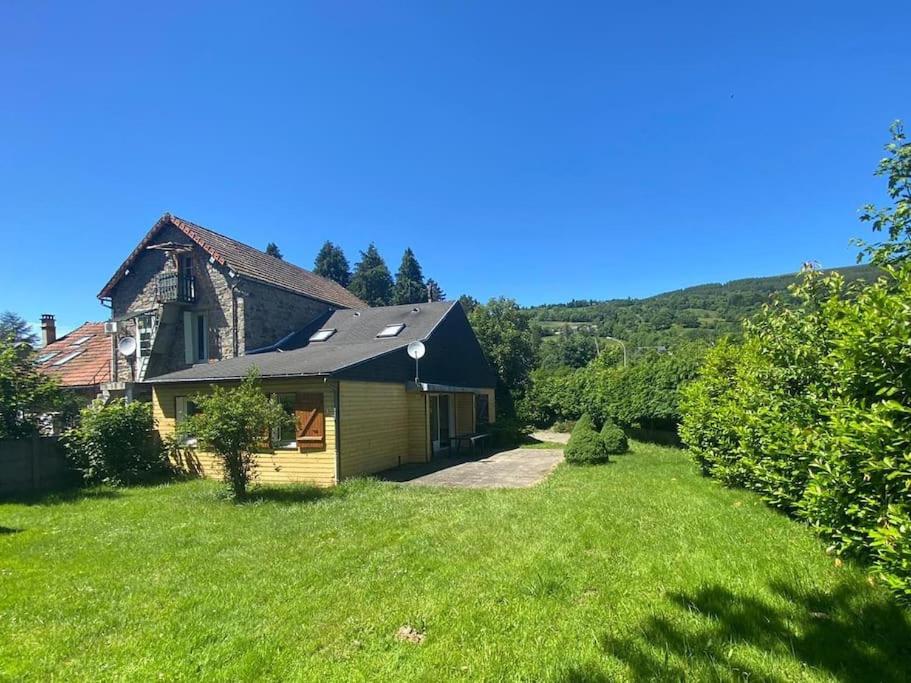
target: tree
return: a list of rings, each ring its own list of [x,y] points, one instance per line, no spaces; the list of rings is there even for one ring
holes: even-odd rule
[[[34,362],[34,351],[26,342],[12,342],[10,337],[0,338],[0,438],[19,438],[37,433],[40,415],[55,410],[63,401],[63,397],[55,380],[39,370]]]
[[[440,301],[444,301],[446,297],[445,293],[436,281],[432,279],[428,279],[426,283],[426,291],[428,299],[433,302]]]
[[[38,337],[27,322],[23,318],[11,311],[5,311],[0,316],[0,339],[10,340],[14,343],[24,343],[34,348],[38,343]]]
[[[341,248],[329,241],[326,241],[317,255],[314,266],[314,271],[316,274],[334,281],[340,285],[347,288],[350,284],[351,280],[351,275],[349,263],[344,254]]]
[[[502,298],[491,299],[486,305],[479,305],[472,310],[469,319],[481,345],[486,355],[504,386],[511,391],[522,393],[528,385],[530,374],[536,364],[539,344],[539,337],[532,328],[527,314],[521,310],[515,300]]]
[[[467,294],[462,294],[459,298],[459,302],[462,306],[467,316],[478,306],[481,305],[479,301],[473,297]]]
[[[393,299],[394,304],[413,304],[422,302],[427,299],[425,283],[421,267],[410,248],[406,248],[395,280]]]
[[[361,261],[356,264],[349,288],[351,292],[371,306],[389,306],[393,298],[393,281],[389,270],[373,242],[366,251],[361,253]]]
[[[271,431],[287,423],[290,419],[281,404],[263,393],[255,370],[251,370],[239,386],[232,388],[214,386],[211,393],[197,395],[193,399],[198,411],[178,426],[180,436],[195,437],[200,445],[218,456],[223,467],[225,481],[230,487],[235,499],[243,499],[246,495],[248,486],[256,473],[255,451]]]
[[[865,253],[871,256],[874,263],[892,263],[907,259],[911,254],[911,144],[905,137],[902,121],[895,121],[890,128],[891,140],[885,147],[888,156],[881,160],[874,174],[888,176],[888,194],[894,202],[894,206],[883,208],[868,203],[864,208],[861,217],[862,221],[871,223],[874,231],[887,233],[889,239],[878,244],[869,245],[859,257],[859,261]]]
[[[266,254],[274,257],[279,259],[283,259],[283,256],[277,244],[273,242],[269,242],[265,250]]]

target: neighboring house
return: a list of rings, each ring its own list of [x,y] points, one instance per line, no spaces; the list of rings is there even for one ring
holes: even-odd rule
[[[42,347],[36,351],[36,358],[39,369],[46,374],[55,378],[63,388],[85,396],[89,399],[94,399],[102,393],[102,387],[111,380],[111,338],[105,334],[104,323],[86,322],[63,337],[57,338],[54,315],[44,314],[41,318]]]
[[[134,383],[198,364],[237,357],[281,339],[326,312],[342,308],[363,307],[365,303],[334,282],[227,237],[167,213],[149,231],[97,296],[111,308],[109,358],[113,379],[107,390],[132,393]],[[135,340],[119,347],[133,353],[126,355],[116,350],[125,337]]]
[[[497,377],[488,363],[459,302],[432,303],[327,312],[284,340],[256,353],[166,374],[148,380],[153,386],[153,411],[160,437],[166,438],[174,433],[175,425],[194,412],[193,395],[207,391],[212,383],[235,385],[254,367],[259,372],[265,392],[276,395],[295,419],[295,425],[272,435],[272,448],[258,456],[260,478],[266,482],[309,482],[326,486],[350,476],[384,470],[404,462],[422,462],[449,449],[452,436],[480,431],[495,418],[494,391]],[[191,466],[209,477],[221,475],[215,458],[207,452],[194,452]],[[415,362],[406,353],[408,343],[421,340],[427,350],[419,365],[419,382],[415,382]]]

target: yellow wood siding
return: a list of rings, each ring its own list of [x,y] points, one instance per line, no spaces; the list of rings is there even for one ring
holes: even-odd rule
[[[320,451],[307,451],[302,453],[292,449],[280,449],[265,451],[257,454],[258,483],[309,483],[327,487],[337,482],[335,449],[336,439],[335,410],[335,384],[313,379],[292,379],[272,380],[266,379],[261,382],[265,393],[288,393],[299,392],[323,394],[325,411],[325,449]],[[175,427],[175,399],[179,396],[189,396],[208,391],[210,385],[206,383],[183,383],[170,385],[157,385],[153,388],[152,407],[157,431],[162,438],[173,435]],[[206,477],[222,477],[222,470],[215,454],[196,449],[187,449],[190,457],[177,465]]]
[[[474,394],[464,393],[456,393],[454,399],[455,435],[467,434],[475,432],[474,425]]]
[[[407,395],[404,384],[388,383],[343,381],[340,385],[340,418],[341,422],[340,455],[341,478],[381,471],[396,466],[408,458],[409,442]]]
[[[419,392],[407,392],[408,420],[408,445],[407,462],[425,462],[429,460],[429,414],[427,404],[427,394]]]

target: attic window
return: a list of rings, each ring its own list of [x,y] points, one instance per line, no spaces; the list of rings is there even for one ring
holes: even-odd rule
[[[71,360],[82,353],[84,352],[81,350],[79,350],[66,355],[53,363],[54,366],[59,366],[64,364]]]
[[[337,330],[334,328],[330,328],[328,329],[321,329],[314,333],[309,339],[310,342],[320,342],[328,340],[331,336],[335,334]]]
[[[397,323],[393,324],[390,324],[384,327],[377,335],[378,338],[385,338],[394,337],[398,335],[405,327],[405,323]]]
[[[77,346],[81,345],[85,343],[92,338],[93,335],[89,335],[80,338],[72,342],[72,346]]]
[[[57,355],[58,352],[52,352],[42,355],[37,358],[37,363],[42,363],[46,362]]]

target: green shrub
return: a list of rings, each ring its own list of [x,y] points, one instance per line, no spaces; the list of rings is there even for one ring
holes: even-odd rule
[[[575,421],[571,420],[559,420],[551,426],[550,430],[557,433],[571,433],[576,423]]]
[[[484,428],[486,432],[490,434],[491,447],[499,448],[509,448],[520,444],[529,432],[528,426],[519,418],[500,415],[495,422],[489,424]]]
[[[608,454],[617,454],[626,453],[629,449],[628,441],[625,433],[620,427],[611,421],[606,421],[603,426],[600,432],[600,437],[604,451]]]
[[[573,429],[568,443],[564,451],[564,456],[567,462],[578,465],[597,464],[609,461],[609,455],[604,449],[604,445],[598,432],[594,429],[591,418],[588,414],[583,414],[577,422]]]
[[[115,485],[135,483],[154,475],[160,475],[168,470],[167,462],[161,450],[152,440],[153,422],[150,403],[135,401],[128,403],[118,398],[107,405],[98,400],[81,411],[79,424],[65,434],[64,441],[68,457],[76,470],[80,472],[86,483],[104,483]]]

